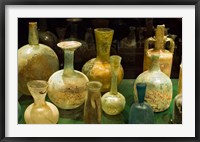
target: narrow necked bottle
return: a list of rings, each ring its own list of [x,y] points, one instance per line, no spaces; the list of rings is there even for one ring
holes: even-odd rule
[[[25,122],[28,124],[56,124],[58,121],[59,116],[59,112],[56,106],[49,102],[46,102],[45,99],[47,91],[48,85],[47,81],[39,80],[32,80],[34,81],[29,81],[27,84],[28,87],[34,100],[34,103],[33,103],[27,107],[24,114]]]
[[[151,106],[154,112],[160,112],[165,110],[169,108],[172,98],[172,92],[173,94],[172,86],[172,82],[169,77],[160,70],[159,55],[159,54],[157,55],[152,55],[151,58],[151,64],[150,68],[146,71],[140,74],[136,79],[134,83],[134,98],[135,102],[138,102],[138,96],[136,88],[136,84],[139,83],[146,83],[147,86],[146,89],[145,101]]]
[[[98,81],[102,83],[101,93],[102,92],[107,92],[110,90],[111,84],[111,75],[110,56],[110,52],[111,44],[114,32],[114,30],[107,28],[98,28],[94,30],[95,34],[96,43],[97,57],[92,59],[91,59],[85,63],[82,69],[82,72],[88,77],[90,81]],[[122,66],[120,64],[120,68],[118,70],[118,84],[120,83],[123,78],[123,74],[124,74]]]
[[[144,83],[137,83],[136,86],[137,91],[138,95],[138,98],[139,102],[137,103],[133,103],[130,110],[129,115],[129,124],[153,124],[154,122],[154,114],[153,110],[149,104],[145,102],[144,103],[144,99],[146,92],[146,84]]]
[[[64,69],[60,70],[56,72],[50,77],[48,81],[49,85],[48,92],[49,99],[57,106],[62,109],[72,109],[76,108],[80,106],[84,103],[86,94],[87,94],[87,89],[86,85],[89,80],[88,80],[87,76],[80,72],[81,71],[74,70],[74,51],[81,46],[81,43],[76,41],[64,41],[58,43],[58,47],[60,47],[64,52]]]
[[[45,80],[47,81],[51,75],[59,69],[59,63],[58,58],[56,54],[49,46],[42,44],[39,43],[39,40],[37,26],[37,22],[29,22],[29,33],[28,44],[21,47],[18,51],[18,89],[19,93],[27,95],[31,95],[28,89],[26,84],[30,81],[33,80]]]
[[[117,55],[112,55],[110,61],[111,59],[111,66],[112,76],[111,87],[110,91],[104,94],[101,99],[102,103],[102,108],[105,113],[109,115],[116,115],[122,112],[124,109],[126,101],[124,96],[120,93],[118,92],[117,87],[118,71],[120,67],[121,57]]]
[[[151,55],[159,54],[160,56],[159,61],[160,59],[160,67],[161,71],[165,73],[166,75],[170,77],[171,73],[172,64],[174,49],[174,43],[173,39],[169,38],[168,39],[166,35],[165,37],[165,25],[157,25],[157,27],[155,37],[151,37],[147,39],[145,43],[144,54],[144,58],[143,71],[144,71],[148,70],[151,64]],[[149,44],[151,43],[155,43],[155,48],[153,48],[149,49]],[[167,50],[164,48],[167,41],[168,43],[169,41],[169,50]]]
[[[88,92],[86,97],[84,109],[84,122],[88,124],[100,124],[101,122],[101,92],[100,92],[102,84],[100,82],[96,81],[91,81],[87,83]]]

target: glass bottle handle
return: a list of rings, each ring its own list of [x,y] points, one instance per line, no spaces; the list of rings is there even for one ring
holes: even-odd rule
[[[145,42],[144,53],[148,53],[147,52],[149,48],[149,43],[151,42],[155,42],[155,38],[152,37],[148,38]]]
[[[169,42],[170,43],[169,47],[169,51],[172,53],[174,53],[174,50],[175,44],[172,38],[166,38],[165,43]]]

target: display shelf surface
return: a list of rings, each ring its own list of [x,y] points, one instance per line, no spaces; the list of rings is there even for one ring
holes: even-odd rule
[[[134,79],[124,79],[120,84],[118,87],[118,91],[124,95],[126,99],[126,105],[124,110],[121,114],[114,116],[106,115],[103,111],[102,114],[102,124],[127,124],[128,122],[128,120],[130,108],[133,102],[133,95],[134,97],[133,89]],[[58,124],[84,124],[83,119],[83,112],[84,108],[83,105],[79,107],[79,108],[71,110],[61,110],[59,109],[60,114],[60,118],[59,119]],[[157,113],[154,113],[154,123],[157,124],[171,124],[170,122],[171,116],[172,118],[173,106],[173,102],[174,98],[177,94],[178,83],[178,79],[170,79],[172,80],[173,88],[173,97],[169,108],[165,111]],[[22,110],[23,115],[25,110],[32,102],[33,104],[33,100],[31,96],[24,96],[24,95],[19,98],[19,102],[21,106]],[[23,116],[22,119],[17,123],[21,124],[25,124]],[[50,101],[47,96],[47,101]]]

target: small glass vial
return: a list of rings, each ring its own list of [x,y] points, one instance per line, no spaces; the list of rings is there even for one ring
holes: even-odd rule
[[[87,83],[88,93],[86,96],[84,110],[84,122],[88,124],[100,124],[101,122],[101,92],[100,92],[102,85],[100,82],[96,81],[91,81]]]
[[[138,95],[138,98],[139,102],[137,103],[132,104],[129,115],[129,124],[153,124],[154,122],[154,114],[153,110],[150,105],[145,102],[144,103],[144,99],[146,92],[146,83],[137,83],[136,86],[137,91]]]

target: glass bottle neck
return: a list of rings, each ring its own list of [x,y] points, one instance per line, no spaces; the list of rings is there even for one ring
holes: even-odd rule
[[[164,45],[165,38],[164,33],[165,35],[165,29],[164,25],[158,25],[156,30],[155,39],[156,39],[155,42],[155,49],[158,50],[163,49]]]
[[[159,58],[157,58],[153,57],[151,63],[149,70],[150,71],[160,71],[160,67]]]
[[[46,105],[45,98],[46,94],[44,95],[43,93],[42,97],[41,94],[38,94],[38,96],[41,96],[39,97],[33,96],[34,100],[34,104],[36,107],[40,107],[41,106]]]
[[[96,45],[97,53],[97,60],[101,60],[103,62],[109,62],[110,54],[110,50],[113,36],[114,32],[114,30],[106,28],[98,28],[94,30],[95,34]]]
[[[39,43],[39,38],[37,28],[37,24],[35,23],[30,23],[29,26],[29,30],[28,43],[31,45],[38,45]]]
[[[70,50],[64,49],[64,67],[63,76],[71,76],[74,72],[74,63],[73,65],[74,61],[74,51]]]
[[[111,65],[111,72],[112,76],[111,81],[111,92],[110,90],[111,94],[116,95],[117,95],[118,91],[117,87],[117,83],[118,75],[117,76],[118,72],[118,67],[112,67]]]

